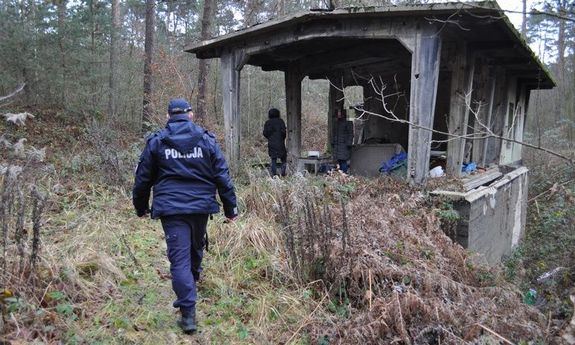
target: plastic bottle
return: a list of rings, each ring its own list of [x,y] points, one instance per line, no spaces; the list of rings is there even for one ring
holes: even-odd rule
[[[537,297],[537,291],[534,289],[532,288],[531,287],[525,295],[523,300],[525,304],[530,305],[534,305]]]

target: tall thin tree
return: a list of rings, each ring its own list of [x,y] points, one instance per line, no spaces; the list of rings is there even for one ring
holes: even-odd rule
[[[112,0],[112,25],[110,39],[111,37],[110,54],[110,65],[109,88],[108,113],[108,118],[110,119],[114,117],[116,113],[117,103],[116,105],[118,90],[118,57],[119,51],[118,46],[119,44],[118,39],[121,28],[120,4],[119,0]]]
[[[527,0],[522,0],[522,6],[523,4],[522,11],[522,20],[521,33],[524,39],[525,37],[526,39],[527,31]]]
[[[144,127],[144,123],[150,122],[152,114],[151,109],[152,82],[153,72],[152,66],[153,60],[154,39],[155,23],[155,0],[146,0],[145,38],[145,49],[144,75],[143,98],[142,130]]]
[[[60,99],[61,107],[66,105],[66,78],[66,54],[64,41],[65,33],[66,2],[66,0],[56,0],[57,10],[58,26],[58,45],[60,53],[60,62],[61,74],[62,82],[60,86]]]
[[[207,78],[209,67],[207,60],[203,59],[199,60],[198,75],[198,87],[197,108],[195,114],[199,121],[204,121],[206,114],[206,90]],[[216,4],[215,0],[204,0],[204,4],[201,27],[201,39],[205,40],[211,37],[211,27],[213,16],[214,8]]]
[[[565,83],[566,81],[564,76],[566,64],[565,56],[566,48],[566,21],[561,19],[560,19],[558,24],[557,41],[557,58],[556,75],[558,83],[558,86],[556,94],[555,107],[555,117],[556,121],[564,120],[563,108],[563,104],[562,100],[565,96]],[[555,10],[558,15],[562,16],[566,16],[566,0],[556,0],[555,6],[556,6]]]

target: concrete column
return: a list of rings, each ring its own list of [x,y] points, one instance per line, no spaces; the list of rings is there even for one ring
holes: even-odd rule
[[[287,129],[287,153],[288,167],[292,172],[297,170],[298,162],[301,152],[301,97],[301,82],[303,77],[300,71],[297,67],[291,67],[285,73],[286,107]]]
[[[491,128],[491,122],[493,111],[496,83],[496,77],[493,70],[486,64],[481,67],[482,72],[480,73],[481,79],[481,87],[478,94],[477,100],[481,106],[478,111],[479,124],[477,119],[474,126],[474,132],[479,133],[487,131],[484,126]],[[473,160],[481,167],[486,167],[486,156],[488,139],[482,139],[473,141]]]
[[[344,93],[342,92],[343,86],[341,82],[334,78],[335,79],[330,79],[329,95],[328,100],[328,151],[332,152],[331,142],[335,132],[336,114],[336,109],[343,109],[344,100]]]
[[[457,42],[456,54],[452,70],[449,119],[448,132],[454,136],[466,136],[469,117],[469,107],[466,105],[471,103],[471,93],[473,84],[474,66],[474,57],[463,42]],[[463,163],[466,139],[462,138],[456,138],[450,136],[447,151],[447,173],[452,176],[457,177],[461,176],[462,163]]]
[[[415,184],[424,184],[429,170],[430,148],[432,133],[429,129],[433,128],[433,123],[438,83],[441,47],[441,38],[436,32],[435,27],[423,22],[417,33],[414,49],[412,53],[410,107],[409,119],[411,123],[409,130],[408,171],[410,181]]]
[[[222,55],[221,60],[222,90],[225,133],[225,156],[232,172],[237,172],[240,164],[240,74],[241,68],[237,53],[232,51]]]

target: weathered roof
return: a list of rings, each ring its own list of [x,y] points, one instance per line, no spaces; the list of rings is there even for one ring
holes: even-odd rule
[[[475,2],[454,2],[430,4],[339,8],[333,11],[313,11],[303,12],[279,18],[186,47],[185,51],[196,54],[199,59],[220,57],[226,49],[239,49],[255,42],[263,45],[267,44],[265,36],[272,37],[286,31],[297,32],[302,25],[321,23],[328,25],[334,20],[386,18],[387,19],[401,18],[408,19],[426,19],[432,22],[443,22],[445,27],[442,31],[445,40],[456,37],[490,52],[495,59],[500,59],[513,70],[529,71],[532,88],[552,88],[555,83],[548,69],[541,62],[495,1],[479,1]],[[268,61],[276,56],[266,56],[267,61],[254,59],[248,63],[272,69],[284,69],[280,63],[270,65]],[[305,46],[298,42],[298,49],[309,49],[309,45]],[[295,44],[292,42],[285,45]]]

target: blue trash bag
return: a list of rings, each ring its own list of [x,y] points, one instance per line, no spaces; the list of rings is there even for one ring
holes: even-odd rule
[[[401,153],[395,154],[387,161],[383,163],[379,169],[380,173],[386,174],[390,174],[392,171],[397,169],[405,164],[407,160],[407,153],[403,152],[399,152]]]
[[[468,163],[464,163],[462,166],[462,172],[469,173],[474,172],[477,168],[476,163],[474,162],[470,162]]]

